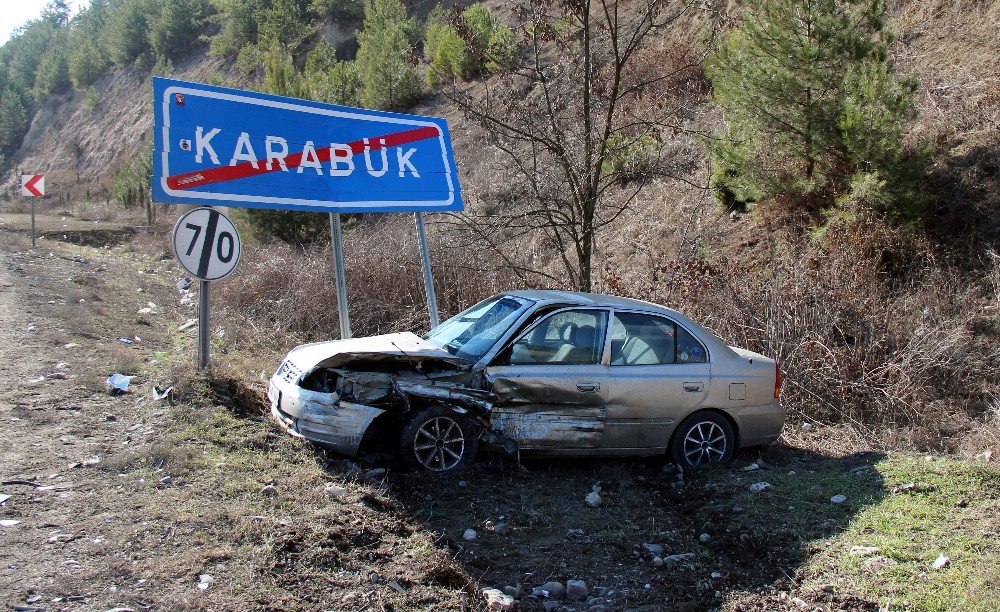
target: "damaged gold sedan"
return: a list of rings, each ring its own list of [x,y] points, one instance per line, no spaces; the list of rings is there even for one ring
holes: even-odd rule
[[[425,338],[406,333],[309,344],[292,349],[270,380],[268,393],[273,418],[288,432],[352,457],[370,444],[389,444],[409,466],[435,471],[453,471],[469,467],[484,444],[512,454],[583,456],[668,455],[676,463],[686,466],[728,461],[738,448],[768,443],[778,438],[786,415],[779,401],[780,371],[774,360],[747,350],[729,346],[707,330],[671,309],[636,300],[602,295],[554,291],[516,291],[485,300],[434,328]]]

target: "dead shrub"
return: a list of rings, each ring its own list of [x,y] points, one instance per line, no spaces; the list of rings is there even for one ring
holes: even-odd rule
[[[220,298],[215,302],[223,305],[227,338],[238,345],[270,346],[284,334],[294,334],[298,339],[313,340],[339,337],[339,323],[330,244],[315,245],[303,251],[282,243],[272,243],[247,247],[236,273],[219,285]],[[418,248],[411,217],[396,215],[363,219],[345,233],[346,276],[352,332],[356,336],[411,330],[420,333],[428,328],[427,308]],[[488,254],[469,251],[452,252],[445,233],[437,231],[432,223],[427,229],[439,308],[443,318],[511,285],[510,273],[493,267]]]

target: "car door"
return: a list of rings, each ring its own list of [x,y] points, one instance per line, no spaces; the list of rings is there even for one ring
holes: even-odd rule
[[[550,313],[527,329],[502,352],[486,370],[486,377],[498,399],[492,410],[491,419],[493,426],[518,442],[520,448],[546,450],[591,449],[601,447],[604,428],[609,374],[605,360],[608,310],[597,308],[570,308]]]
[[[665,449],[678,422],[704,402],[711,384],[711,363],[704,345],[683,327],[667,317],[655,313],[615,310],[611,326],[610,377],[604,448],[656,452]]]

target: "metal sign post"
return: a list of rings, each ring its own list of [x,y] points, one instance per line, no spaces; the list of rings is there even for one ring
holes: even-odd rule
[[[45,192],[45,181],[43,173],[36,175],[21,175],[21,195],[28,197],[43,197]],[[31,207],[31,240],[32,248],[36,248],[36,232],[35,217],[36,211],[35,200],[32,198]]]
[[[330,219],[331,247],[333,256],[334,270],[341,339],[348,339],[352,337],[349,315],[349,310],[346,286],[346,281],[342,239],[342,227],[339,213],[329,213]]]
[[[241,256],[241,240],[236,227],[228,217],[216,210],[205,207],[193,210],[180,217],[175,226],[172,239],[175,256],[188,273],[199,279],[198,343],[198,371],[205,371],[209,366],[211,332],[210,325],[210,282],[225,277],[234,270]]]
[[[427,243],[424,220],[421,212],[416,212],[415,216],[416,228],[421,255],[421,261],[428,306],[430,324],[431,328],[437,327],[439,323],[439,315],[437,305],[434,283],[432,274],[430,257]]]

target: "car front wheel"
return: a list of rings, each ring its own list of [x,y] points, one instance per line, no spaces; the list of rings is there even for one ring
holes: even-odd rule
[[[412,467],[437,472],[451,472],[464,470],[473,463],[478,447],[478,429],[471,420],[443,406],[433,406],[417,413],[404,427],[401,438],[401,453],[405,462]]]
[[[678,427],[673,436],[671,447],[671,455],[673,462],[683,467],[691,467],[708,464],[729,462],[735,452],[735,435],[732,427],[725,417],[715,412],[700,412],[687,417]]]

